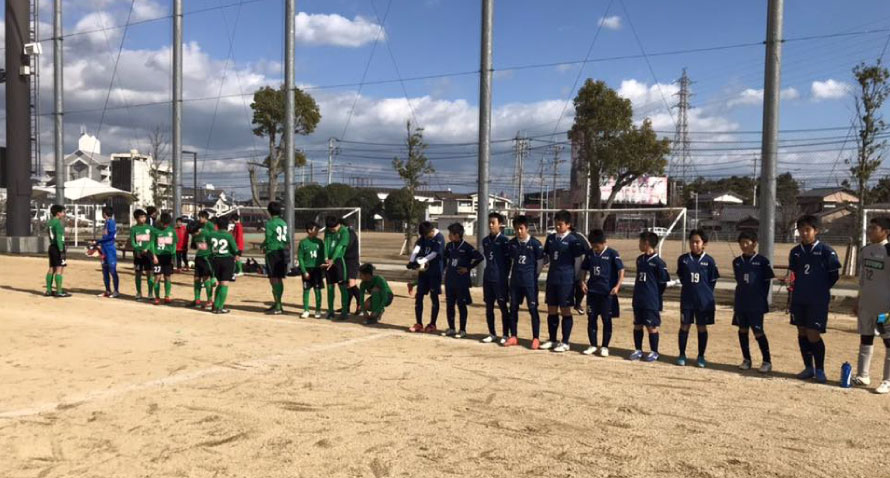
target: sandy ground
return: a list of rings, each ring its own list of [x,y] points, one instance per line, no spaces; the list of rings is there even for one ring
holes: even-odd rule
[[[712,332],[708,370],[670,365],[676,350],[677,310],[669,303],[662,342],[663,361],[652,365],[623,361],[632,340],[627,316],[617,321],[611,358],[582,357],[586,319],[577,317],[572,354],[558,354],[497,346],[403,332],[413,320],[413,303],[402,284],[394,284],[397,297],[383,325],[374,327],[297,318],[295,314],[272,318],[259,314],[270,294],[263,278],[241,277],[229,293],[233,314],[216,316],[183,308],[97,298],[101,282],[96,262],[72,261],[65,282],[75,296],[69,299],[41,298],[45,259],[0,256],[0,453],[0,474],[4,477],[198,477],[575,476],[579,477],[880,476],[886,471],[890,398],[865,391],[799,382],[789,377],[800,369],[794,330],[780,312],[769,316],[768,326],[776,370],[770,377],[735,370],[740,357],[728,310],[722,309]],[[842,361],[854,361],[858,342],[851,316],[833,315],[827,340],[829,374],[836,380]],[[482,308],[471,307],[470,331],[477,339],[485,329]],[[299,286],[292,280],[287,282],[288,309],[295,312]],[[191,295],[184,276],[178,278],[174,293],[181,301]],[[122,290],[134,290],[128,266],[123,266]],[[883,351],[877,346],[872,376],[879,377]],[[527,316],[521,316],[520,335],[529,336]]]

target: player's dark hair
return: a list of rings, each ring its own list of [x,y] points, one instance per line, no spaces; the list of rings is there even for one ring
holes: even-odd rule
[[[741,231],[738,236],[737,242],[741,242],[743,240],[747,240],[757,243],[758,239],[756,232],[752,231]]]
[[[178,223],[185,222],[183,218],[183,217],[179,216],[181,217],[177,217],[175,221]]]
[[[497,219],[499,224],[503,224],[505,223],[505,219],[503,215],[499,213],[495,212],[491,212],[488,216],[488,219]]]
[[[605,232],[601,229],[594,229],[590,231],[589,241],[590,239],[591,244],[602,244],[606,242],[606,236]]]
[[[201,218],[209,219],[210,218],[210,214],[209,211],[206,210],[202,210],[198,213],[198,217]]]
[[[148,206],[145,211],[147,215],[151,216],[157,213],[157,208],[153,206]]]
[[[172,216],[169,212],[165,212],[160,215],[160,223],[161,225],[168,226],[172,221]]]
[[[418,232],[421,237],[426,237],[428,233],[432,231],[433,229],[433,225],[428,221],[424,221],[418,224]]]
[[[688,239],[691,240],[694,236],[698,236],[702,241],[703,243],[707,243],[708,242],[708,238],[705,232],[701,229],[692,229],[688,234]]]
[[[884,230],[890,230],[890,217],[884,216],[880,216],[878,217],[872,218],[869,222],[879,227]]]
[[[319,229],[320,225],[314,221],[310,221],[305,224],[305,230],[308,232],[314,229]]]
[[[197,222],[196,221],[192,221],[188,223],[187,228],[187,232],[191,235],[193,235],[197,233],[202,229],[201,225]]]
[[[141,218],[139,217],[147,216],[147,214],[145,210],[141,209],[136,209],[133,214],[133,217],[136,219]]]
[[[657,247],[658,242],[659,238],[657,234],[651,231],[645,231],[641,232],[639,236],[640,240],[644,240],[649,246],[654,248]]]
[[[50,211],[51,216],[55,216],[59,213],[65,210],[65,206],[61,205],[56,204],[56,205],[51,206]]]
[[[226,231],[228,227],[229,223],[229,218],[225,216],[220,216],[216,218],[216,224],[219,230],[222,231]]]
[[[233,222],[237,222],[241,220],[241,219],[240,215],[236,212],[237,213],[232,214],[230,220]]]
[[[280,216],[282,212],[282,208],[281,204],[275,201],[272,201],[268,204],[267,209],[268,211],[271,216]]]
[[[449,233],[458,235],[459,237],[463,238],[464,234],[465,231],[463,226],[459,223],[454,223],[450,225],[449,224],[448,229]]]
[[[800,228],[804,226],[809,226],[815,229],[819,229],[819,219],[812,215],[803,215],[797,220],[796,224],[796,228]]]
[[[513,218],[513,228],[516,229],[521,225],[528,227],[528,217],[524,215],[520,215]]]
[[[325,219],[325,226],[327,229],[331,229],[335,228],[340,224],[339,220],[340,219],[335,216],[327,216]]]
[[[566,210],[560,210],[555,214],[554,219],[554,223],[558,221],[570,225],[572,224],[572,218],[571,214]]]
[[[114,216],[114,212],[113,207],[109,206],[105,206],[102,208],[102,212],[105,216],[112,217]]]
[[[375,269],[373,265],[369,263],[365,263],[360,266],[359,271],[360,274],[365,275],[373,276],[375,271]]]

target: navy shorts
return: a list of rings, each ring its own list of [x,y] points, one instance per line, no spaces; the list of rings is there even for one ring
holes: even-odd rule
[[[458,304],[463,304],[468,305],[472,304],[469,285],[465,283],[454,283],[450,284],[446,283],[445,288],[446,300],[450,301],[454,301]]]
[[[604,321],[611,319],[614,307],[612,295],[592,294],[587,294],[587,309],[588,317],[594,320],[598,317],[602,317]]]
[[[439,295],[441,291],[442,276],[427,272],[418,273],[417,283],[416,296],[423,296],[427,294]]]
[[[733,316],[732,325],[742,328],[748,328],[752,329],[756,332],[763,333],[764,318],[764,314],[756,312],[747,312],[741,311],[739,312],[735,312]]]
[[[485,281],[483,284],[483,292],[484,302],[487,304],[492,304],[496,302],[503,303],[507,300],[508,292],[506,281]]]
[[[826,332],[828,316],[828,305],[816,304],[794,304],[792,303],[790,307],[790,320],[791,324],[796,326],[819,331],[821,334]]]
[[[634,310],[634,326],[659,327],[661,324],[660,312],[656,310],[649,310],[644,309],[640,310]]]
[[[537,309],[538,303],[538,290],[536,285],[528,286],[514,286],[516,285],[510,287],[510,302],[512,307],[511,310],[517,312],[524,301],[526,301],[528,309]]]
[[[545,300],[547,305],[563,308],[568,308],[574,305],[574,284],[546,284]]]
[[[713,325],[715,322],[715,311],[711,310],[703,310],[685,309],[681,311],[681,325],[690,325],[694,324],[698,326]]]

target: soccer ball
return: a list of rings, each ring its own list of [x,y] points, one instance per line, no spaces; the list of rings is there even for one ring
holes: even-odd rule
[[[422,264],[418,263],[417,269],[419,272],[423,272],[427,271],[429,267],[429,263],[427,262]]]
[[[91,246],[86,249],[86,255],[90,257],[94,257],[101,256],[101,251],[100,251],[98,246]]]

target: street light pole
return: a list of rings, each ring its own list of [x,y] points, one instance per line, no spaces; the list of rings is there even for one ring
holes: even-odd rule
[[[198,191],[197,187],[198,183],[197,165],[198,161],[198,156],[197,152],[191,151],[182,151],[182,155],[183,154],[193,155],[193,214],[194,218],[197,218],[198,208]]]

